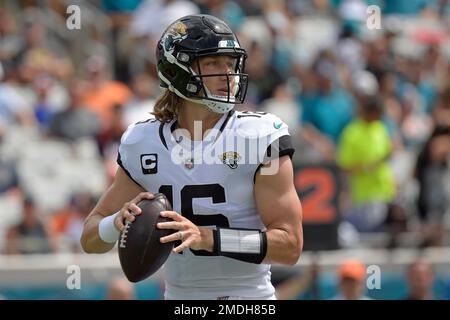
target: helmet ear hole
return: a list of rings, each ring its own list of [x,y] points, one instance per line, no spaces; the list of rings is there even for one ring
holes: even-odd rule
[[[192,76],[190,81],[189,82],[186,87],[188,94],[187,96],[193,97],[197,97],[202,90],[203,90],[204,86],[203,87],[203,82],[200,77],[196,76]]]

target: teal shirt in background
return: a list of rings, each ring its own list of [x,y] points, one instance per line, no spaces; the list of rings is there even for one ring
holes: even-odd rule
[[[376,5],[380,7],[383,13],[388,14],[400,14],[415,15],[419,13],[426,8],[437,8],[438,4],[437,0],[367,0],[364,2],[368,5]],[[328,0],[331,7],[335,9],[339,7],[345,0]]]
[[[415,15],[419,14],[423,10],[427,8],[437,8],[437,0],[385,0],[384,3],[383,13],[390,14],[396,14]]]
[[[353,118],[355,106],[355,100],[344,90],[339,88],[335,88],[327,95],[312,94],[301,96],[300,101],[303,107],[302,122],[311,124],[328,137],[335,143],[337,143],[342,131],[345,127]]]
[[[143,0],[101,0],[101,5],[104,10],[111,13],[114,12],[131,12],[135,10]]]

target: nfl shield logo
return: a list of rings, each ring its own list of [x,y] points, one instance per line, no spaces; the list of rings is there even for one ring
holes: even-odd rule
[[[184,167],[185,165],[185,168],[190,170],[191,169],[195,166],[194,165],[193,159],[187,159],[185,162]]]

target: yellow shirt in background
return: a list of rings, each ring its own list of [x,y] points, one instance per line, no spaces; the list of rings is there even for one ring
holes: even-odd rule
[[[337,153],[337,161],[340,166],[345,169],[351,169],[355,167],[367,167],[379,162],[379,164],[370,168],[350,174],[350,185],[352,201],[356,204],[361,204],[373,201],[380,201],[387,202],[391,200],[395,197],[395,183],[394,178],[386,156],[391,152],[391,143],[387,129],[381,121],[367,122],[361,119],[356,119],[349,124],[344,130],[339,141]],[[386,159],[381,162],[382,159]]]

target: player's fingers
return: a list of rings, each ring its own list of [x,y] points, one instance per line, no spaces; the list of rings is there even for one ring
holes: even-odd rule
[[[163,218],[164,217],[170,218],[176,221],[181,221],[183,220],[183,216],[174,211],[161,211],[160,214]]]
[[[154,195],[152,193],[148,192],[141,192],[130,202],[134,203],[138,203],[142,200],[146,199],[150,200],[154,198]]]
[[[188,238],[180,244],[180,245],[173,249],[173,252],[178,253],[179,253],[188,248],[189,248],[194,240],[191,236],[190,238]]]
[[[132,222],[135,220],[135,216],[131,213],[128,211],[124,211],[123,215],[123,219],[124,218],[129,221]]]
[[[136,215],[138,215],[142,213],[141,207],[140,209],[136,204],[132,203],[130,203],[128,207],[128,210],[132,213]]]
[[[157,224],[157,227],[160,229],[167,229],[180,230],[184,230],[185,228],[184,224],[183,224],[179,222],[173,221],[169,221],[171,222],[161,222]]]
[[[160,238],[160,242],[163,243],[171,242],[180,240],[181,237],[179,232],[175,232],[170,235],[163,237]]]
[[[123,216],[119,215],[114,221],[116,227],[119,231],[123,231],[124,227],[125,227],[123,221]]]

